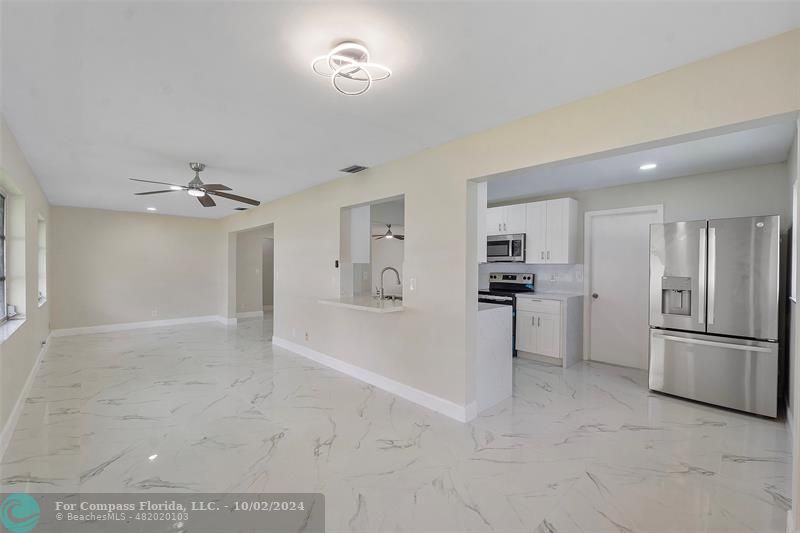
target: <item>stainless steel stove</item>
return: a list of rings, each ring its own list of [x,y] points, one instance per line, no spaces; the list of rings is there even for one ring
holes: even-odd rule
[[[512,355],[516,356],[515,342],[516,330],[516,294],[523,293],[534,292],[535,275],[531,273],[491,273],[489,277],[489,288],[478,290],[478,302],[492,303],[512,306]]]

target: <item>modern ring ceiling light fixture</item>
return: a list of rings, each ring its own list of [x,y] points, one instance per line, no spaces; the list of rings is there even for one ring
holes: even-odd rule
[[[373,82],[389,78],[392,73],[391,69],[383,65],[370,61],[370,54],[366,46],[350,41],[346,41],[335,46],[327,55],[319,56],[312,61],[311,68],[318,75],[330,78],[335,89],[343,95],[358,95],[366,93],[371,87]]]

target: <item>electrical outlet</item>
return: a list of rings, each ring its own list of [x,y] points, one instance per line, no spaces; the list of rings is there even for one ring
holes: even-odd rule
[[[305,335],[305,340],[308,341],[310,337],[308,332],[306,330]]]
[[[414,291],[416,288],[416,278],[413,278],[413,277],[409,279],[409,289],[410,291]]]

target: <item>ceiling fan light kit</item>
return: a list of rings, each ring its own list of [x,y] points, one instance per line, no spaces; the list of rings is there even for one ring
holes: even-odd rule
[[[372,235],[373,238],[377,240],[384,239],[391,239],[404,240],[404,235],[394,234],[391,229],[392,224],[385,224],[387,230],[384,234]]]
[[[364,45],[350,41],[345,41],[334,47],[328,54],[315,58],[311,64],[312,71],[317,74],[331,79],[332,86],[341,94],[351,96],[364,94],[369,90],[374,82],[389,78],[392,74],[391,68],[371,61],[369,51]],[[356,89],[349,89],[347,85],[355,85]]]
[[[205,164],[197,162],[192,162],[188,165],[195,172],[195,176],[186,186],[159,181],[136,178],[129,178],[130,180],[139,182],[156,184],[168,186],[168,189],[135,193],[135,195],[147,195],[167,193],[179,191],[185,191],[191,196],[197,198],[200,204],[204,207],[213,207],[217,204],[210,195],[216,196],[255,206],[261,205],[259,201],[249,198],[225,192],[223,191],[231,191],[231,188],[222,184],[207,184],[202,181],[199,174],[206,168]]]

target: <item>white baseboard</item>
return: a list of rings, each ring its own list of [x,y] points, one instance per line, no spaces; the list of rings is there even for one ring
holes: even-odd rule
[[[160,327],[196,323],[213,322],[217,322],[228,325],[236,325],[236,319],[231,319],[218,315],[210,315],[206,316],[201,316],[149,321],[123,323],[94,326],[60,329],[52,330],[51,335],[55,337],[100,333],[155,327]]]
[[[26,380],[8,419],[0,432],[0,462],[6,451],[9,444],[15,428],[26,402],[47,348],[47,343],[49,336],[40,350]]]
[[[238,312],[236,315],[237,318],[263,317],[264,312],[262,311],[251,311],[249,312]]]
[[[461,422],[468,422],[477,415],[477,405],[473,402],[466,406],[455,403],[357,366],[279,337],[273,336],[272,341],[274,345],[281,347],[359,380],[377,387],[385,391],[427,408]]]

